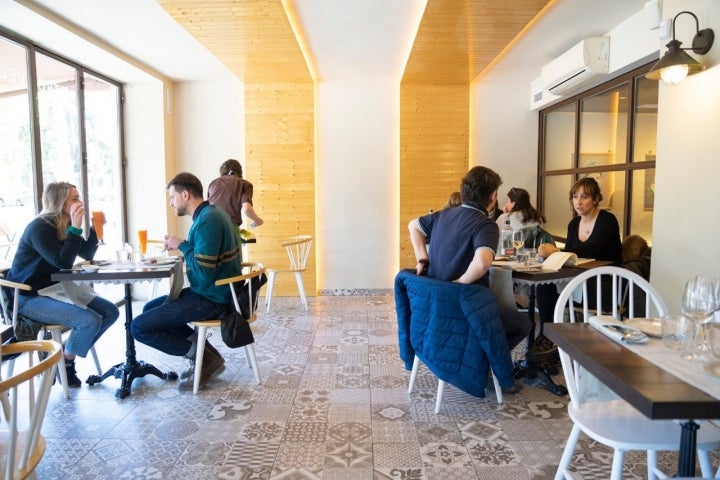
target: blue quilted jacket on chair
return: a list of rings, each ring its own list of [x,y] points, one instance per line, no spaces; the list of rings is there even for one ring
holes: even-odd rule
[[[513,385],[513,366],[499,311],[491,290],[478,284],[470,285],[444,281],[416,275],[413,270],[402,270],[396,275],[394,288],[398,327],[400,357],[405,363],[406,369],[411,370],[415,354],[439,378],[474,396],[484,398],[490,366],[497,377],[501,386],[505,387]]]

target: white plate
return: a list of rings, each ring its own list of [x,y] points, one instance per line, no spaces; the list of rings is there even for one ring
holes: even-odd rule
[[[151,266],[159,266],[172,264],[176,261],[176,257],[151,257],[143,260],[143,264]]]
[[[703,363],[703,370],[707,373],[717,378],[720,378],[720,361],[714,360]]]
[[[657,318],[632,318],[634,319],[629,319],[624,322],[625,324],[633,327],[641,331],[650,337],[661,338],[662,334],[661,319]]]

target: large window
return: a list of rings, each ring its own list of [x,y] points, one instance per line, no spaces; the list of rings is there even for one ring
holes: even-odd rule
[[[611,212],[618,218],[622,235],[637,234],[651,242],[653,214],[658,82],[645,79],[644,74],[651,68],[649,64],[588,91],[540,111],[540,151],[538,185],[539,207],[547,219],[547,230],[562,241],[567,233],[567,224],[574,214],[568,198],[569,189],[575,181],[586,176],[592,176],[598,181],[604,198],[599,207]]]
[[[41,209],[40,199],[45,185],[55,181],[68,181],[77,186],[85,202],[89,220],[90,210],[104,210],[108,222],[105,229],[106,244],[120,245],[124,238],[121,140],[121,85],[65,58],[60,57],[4,30],[0,30],[0,146],[0,244],[18,240],[25,226]]]

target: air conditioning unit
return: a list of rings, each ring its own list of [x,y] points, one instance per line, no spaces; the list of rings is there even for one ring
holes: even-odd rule
[[[545,106],[550,104],[556,100],[561,98],[560,96],[552,94],[546,89],[542,77],[539,77],[531,82],[530,91],[530,111],[538,110]]]
[[[581,41],[557,58],[542,68],[542,77],[545,88],[553,95],[567,95],[597,80],[600,75],[607,74],[609,70],[609,57],[610,37],[590,37]]]

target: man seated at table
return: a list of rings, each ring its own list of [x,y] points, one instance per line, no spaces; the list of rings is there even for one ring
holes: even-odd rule
[[[489,270],[493,260],[499,237],[499,230],[495,221],[488,217],[488,211],[493,209],[497,201],[497,191],[502,182],[501,177],[495,172],[485,167],[478,166],[471,169],[461,181],[462,206],[443,210],[420,217],[411,221],[408,226],[411,240],[417,260],[417,271],[418,275],[427,274],[430,278],[467,284],[476,283],[489,287]],[[501,310],[501,317],[510,351],[529,335],[530,323],[526,316],[516,311]],[[516,393],[521,387],[517,382],[514,387],[502,389],[506,393]],[[432,255],[428,256],[427,243],[429,239]]]
[[[171,206],[178,216],[190,215],[193,221],[186,241],[172,235],[165,235],[164,245],[166,249],[179,249],[185,258],[187,277],[191,287],[184,288],[176,299],[167,301],[167,295],[149,301],[145,306],[142,313],[131,322],[131,332],[134,338],[143,343],[171,355],[183,356],[189,360],[189,368],[181,374],[180,389],[192,389],[195,371],[194,362],[196,352],[197,334],[187,323],[192,321],[216,319],[231,306],[231,295],[227,286],[215,286],[215,280],[240,275],[242,258],[234,226],[227,213],[203,200],[203,186],[197,177],[189,173],[179,173],[167,185]],[[224,370],[224,359],[210,343],[206,342],[200,385],[205,385],[210,378]]]

